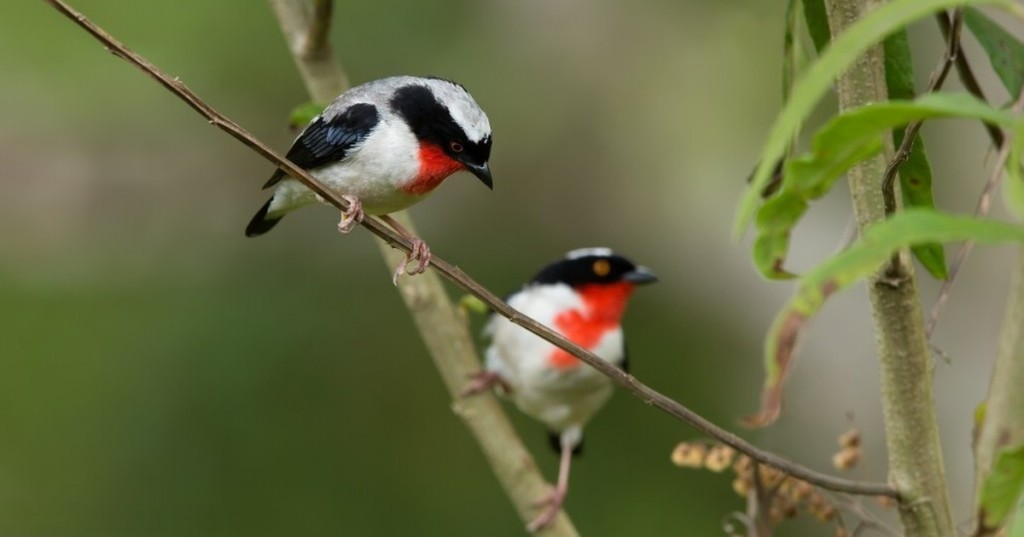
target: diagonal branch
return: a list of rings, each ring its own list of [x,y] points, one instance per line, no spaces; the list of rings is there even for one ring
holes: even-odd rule
[[[655,407],[762,463],[825,489],[852,494],[883,496],[900,499],[899,493],[887,483],[863,482],[831,476],[797,464],[773,453],[760,449],[732,433],[716,425],[688,408],[642,383],[631,375],[619,369],[531,318],[512,308],[457,267],[437,256],[432,256],[429,265],[446,278],[488,305],[498,314],[576,357],[600,372],[647,404]],[[172,78],[140,56],[133,52],[60,0],[42,0],[54,7],[111,49],[118,56],[128,61],[148,74],[220,129],[226,132],[305,185],[337,208],[344,210],[349,205],[338,194],[326,188],[308,173],[282,157],[235,123],[222,115],[201,100],[181,82]],[[409,242],[376,219],[367,217],[362,225],[393,248],[409,253],[411,248]]]

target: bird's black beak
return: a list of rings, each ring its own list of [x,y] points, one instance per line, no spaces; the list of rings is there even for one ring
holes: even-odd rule
[[[648,267],[638,266],[633,270],[623,275],[623,280],[639,285],[654,283],[658,281],[657,277]]]
[[[489,188],[493,190],[493,184],[491,172],[487,163],[480,165],[469,163],[464,163],[467,169]]]

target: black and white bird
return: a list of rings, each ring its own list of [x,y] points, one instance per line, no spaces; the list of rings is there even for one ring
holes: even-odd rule
[[[372,81],[352,88],[340,95],[302,131],[286,155],[287,159],[306,170],[349,202],[351,207],[343,213],[337,228],[346,234],[362,220],[364,214],[378,215],[413,243],[413,251],[395,274],[395,278],[405,271],[407,263],[415,259],[420,263],[410,272],[422,272],[429,262],[430,252],[425,243],[386,215],[406,208],[422,200],[453,173],[462,170],[470,171],[489,188],[493,187],[489,163],[492,141],[490,124],[486,114],[462,85],[444,79],[407,76],[398,76]],[[285,214],[316,201],[317,195],[281,170],[277,170],[263,187],[274,187],[273,195],[254,216],[246,228],[246,236],[260,235],[272,229]]]
[[[547,427],[552,445],[562,456],[555,490],[540,502],[546,508],[528,525],[532,532],[552,523],[567,495],[569,472],[572,456],[580,451],[584,426],[612,395],[613,385],[609,378],[562,350],[495,313],[483,329],[492,341],[485,354],[485,368],[466,389],[466,394],[476,393],[495,385],[526,414],[540,421]],[[627,357],[621,321],[628,302],[636,286],[656,282],[657,278],[651,271],[606,248],[588,248],[571,251],[563,258],[545,267],[519,291],[506,300],[511,307],[547,326],[601,358],[623,369],[627,370]]]

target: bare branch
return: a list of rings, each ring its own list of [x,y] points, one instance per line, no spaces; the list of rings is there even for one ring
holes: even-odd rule
[[[430,259],[430,266],[446,278],[487,304],[498,314],[569,353],[605,375],[647,404],[657,408],[764,464],[777,468],[785,473],[825,489],[853,494],[900,498],[896,489],[885,483],[863,482],[836,477],[813,470],[756,447],[734,434],[716,425],[679,403],[654,390],[633,377],[531,318],[512,308],[456,266],[435,255]],[[217,112],[200,100],[183,83],[171,78],[59,0],[42,0],[54,7],[124,58],[144,71],[206,118],[213,124],[248,146],[339,209],[347,209],[347,203],[336,193],[326,188],[307,172],[286,160],[232,121]],[[393,248],[406,252],[411,251],[409,242],[376,219],[369,217],[363,220],[362,225]]]

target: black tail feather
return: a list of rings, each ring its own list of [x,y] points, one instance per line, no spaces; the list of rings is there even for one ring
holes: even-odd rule
[[[255,215],[246,227],[245,234],[248,238],[264,234],[273,228],[282,217],[270,218],[267,217],[268,211],[273,198],[270,198],[260,209]]]

